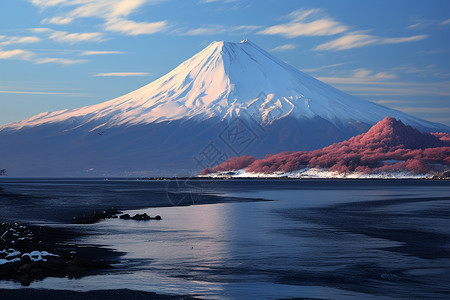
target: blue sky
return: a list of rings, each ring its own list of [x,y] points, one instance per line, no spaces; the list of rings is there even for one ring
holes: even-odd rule
[[[248,39],[297,68],[348,93],[430,120],[450,125],[450,0],[424,0],[331,1],[273,0],[28,0],[3,1],[0,13],[0,125],[24,119],[42,112],[74,108],[106,101],[136,89],[162,76],[215,40],[239,41]]]

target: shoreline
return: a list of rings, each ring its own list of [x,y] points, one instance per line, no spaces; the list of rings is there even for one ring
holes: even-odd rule
[[[21,284],[21,286],[29,286],[36,281],[42,280],[48,277],[75,278],[80,278],[91,274],[113,269],[112,264],[118,263],[123,253],[106,248],[90,245],[75,244],[74,240],[84,234],[74,229],[65,229],[48,226],[31,225],[15,223],[7,223],[3,222],[0,226],[2,234],[0,241],[0,280],[11,280]]]
[[[75,300],[95,300],[99,299],[120,300],[129,298],[136,299],[173,300],[177,299],[181,300],[202,299],[194,296],[180,295],[165,295],[152,292],[139,291],[127,289],[105,290],[96,290],[83,292],[67,290],[62,290],[23,288],[21,289],[0,289],[0,294],[10,300],[23,300],[27,299],[38,300],[56,299]]]

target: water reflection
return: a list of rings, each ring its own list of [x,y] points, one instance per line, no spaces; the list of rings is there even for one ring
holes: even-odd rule
[[[48,278],[41,282],[33,283],[32,288],[55,288],[79,290],[126,288],[163,293],[199,295],[209,299],[267,299],[297,297],[345,299],[437,298],[448,295],[450,283],[447,275],[450,270],[448,218],[450,207],[448,186],[407,185],[403,184],[352,185],[348,183],[336,187],[336,183],[315,183],[310,187],[304,183],[269,183],[267,187],[239,182],[234,185],[227,183],[203,187],[202,193],[224,197],[270,199],[274,201],[211,204],[177,207],[158,207],[126,211],[131,215],[145,212],[150,215],[161,215],[164,220],[143,222],[115,219],[106,220],[94,225],[77,225],[92,233],[78,242],[88,244],[103,245],[126,253],[114,272],[72,280],[57,278]],[[142,191],[142,186],[121,184],[120,190],[138,189]],[[2,282],[0,287],[14,287],[13,283]],[[147,189],[146,199],[154,195]]]

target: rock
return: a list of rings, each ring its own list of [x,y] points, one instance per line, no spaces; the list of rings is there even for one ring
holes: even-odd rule
[[[74,217],[72,221],[76,224],[93,224],[98,222],[101,220],[116,217],[116,215],[122,213],[122,212],[116,209],[112,208],[111,210],[104,210],[101,212],[96,212],[95,210],[94,214],[90,215],[84,215],[81,217]]]
[[[133,216],[132,217],[128,214],[126,214],[122,215],[118,218],[128,220],[130,219],[140,221],[145,220],[143,221],[154,220],[160,220],[162,219],[161,216],[158,215],[153,218],[151,217],[146,213],[141,213],[143,214],[136,214]]]
[[[131,219],[131,216],[128,214],[124,214],[119,217],[121,219],[125,219],[126,220]]]
[[[137,214],[130,219],[137,220],[149,220],[152,218],[145,213],[141,214]]]

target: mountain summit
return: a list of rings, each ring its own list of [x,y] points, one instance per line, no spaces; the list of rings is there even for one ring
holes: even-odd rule
[[[426,121],[386,107],[348,95],[296,69],[273,56],[245,39],[241,43],[215,42],[162,77],[137,90],[107,102],[75,109],[43,113],[20,122],[11,123],[0,127],[0,144],[9,146],[0,148],[0,155],[4,160],[2,168],[6,168],[12,176],[138,176],[186,174],[205,167],[203,156],[209,158],[205,166],[215,166],[218,162],[217,157],[228,157],[245,154],[258,156],[285,151],[317,149],[362,133],[387,116],[393,117],[424,132],[450,130],[446,126]],[[209,162],[211,149],[215,150],[215,158]],[[246,137],[235,136],[245,131]]]
[[[203,50],[177,67],[166,75],[135,91],[106,102],[81,108],[40,114],[24,121],[3,126],[3,129],[17,129],[27,126],[33,126],[70,120],[77,126],[92,122],[91,129],[108,128],[115,126],[145,124],[184,119],[204,120],[215,116],[221,120],[258,114],[261,123],[267,124],[288,116],[298,119],[310,119],[319,117],[337,126],[346,126],[350,123],[359,122],[372,125],[387,116],[391,116],[401,120],[406,124],[425,130],[440,128],[440,126],[383,106],[351,96],[323,83],[283,62],[247,40],[238,43],[221,41],[212,43]]]

